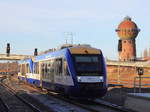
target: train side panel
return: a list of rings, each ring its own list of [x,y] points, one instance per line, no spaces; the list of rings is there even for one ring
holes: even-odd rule
[[[56,91],[63,92],[61,93],[66,93],[67,90],[69,86],[73,86],[74,84],[72,78],[72,76],[70,74],[70,70],[68,68],[68,61],[67,57],[69,54],[68,55],[68,51],[69,50],[65,49],[60,52],[51,53],[47,55],[44,56],[46,57],[40,57],[38,58],[41,64],[39,65],[42,66],[40,70],[41,71],[42,81],[42,87],[45,88],[50,89]],[[46,58],[47,57],[49,58]]]

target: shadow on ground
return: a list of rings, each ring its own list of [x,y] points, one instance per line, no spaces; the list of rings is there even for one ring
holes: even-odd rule
[[[107,94],[102,98],[102,99],[111,103],[116,104],[122,106],[124,105],[126,98],[128,93],[134,93],[134,88],[120,87],[121,88],[115,87],[109,87]],[[150,93],[150,88],[142,88],[141,91],[143,93]],[[136,88],[136,92],[138,92],[138,88]]]

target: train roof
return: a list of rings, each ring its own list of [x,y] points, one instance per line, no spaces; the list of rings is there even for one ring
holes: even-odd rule
[[[35,57],[34,61],[36,62],[37,61],[51,58],[64,57],[68,49],[69,48],[66,48],[52,52],[49,52],[45,54],[40,55]]]
[[[40,55],[35,57],[34,61],[36,62],[37,61],[43,60],[47,59],[52,58],[64,57],[66,55],[67,51],[70,51],[71,54],[100,54],[101,52],[101,50],[99,49],[93,48],[89,46],[79,45],[77,46],[75,46],[61,49],[51,52],[49,52],[45,54]]]
[[[88,46],[84,46],[80,45],[82,46],[70,47],[69,49],[72,55],[73,54],[101,54],[101,50],[99,49]]]
[[[18,62],[19,64],[30,63],[32,62],[32,59],[30,58],[26,58],[28,59],[19,60]]]
[[[45,60],[51,58],[65,57],[65,56],[68,50],[69,51],[70,51],[71,54],[101,54],[101,50],[99,49],[94,48],[88,45],[89,46],[85,45],[75,45],[77,46],[69,47],[57,50],[52,52],[48,52],[44,54],[36,56],[37,57],[31,58],[30,58],[22,60],[19,61],[19,64],[28,63],[30,63],[34,61],[35,62],[42,60]]]

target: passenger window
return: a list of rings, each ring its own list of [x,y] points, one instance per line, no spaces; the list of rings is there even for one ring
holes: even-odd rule
[[[52,60],[50,61],[51,65],[49,68],[49,74],[50,76],[48,77],[52,77],[54,75],[54,71],[55,65],[54,67],[54,62]]]
[[[62,59],[59,59],[59,74],[62,73]]]
[[[64,59],[64,75],[69,76],[68,66],[67,63],[66,59]]]
[[[62,75],[62,59],[56,59],[55,64],[55,71],[56,75]]]
[[[41,66],[41,73],[44,77],[44,63],[42,63]]]
[[[45,64],[45,72],[46,74],[48,70],[47,69],[47,64]]]
[[[34,66],[34,73],[36,73],[36,64],[38,63],[35,63]]]
[[[36,63],[36,74],[38,74],[38,63]]]

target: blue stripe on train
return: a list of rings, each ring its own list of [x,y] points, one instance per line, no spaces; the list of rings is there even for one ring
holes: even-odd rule
[[[40,87],[40,80],[29,78],[27,78],[27,82],[31,84],[33,84],[39,87]]]

